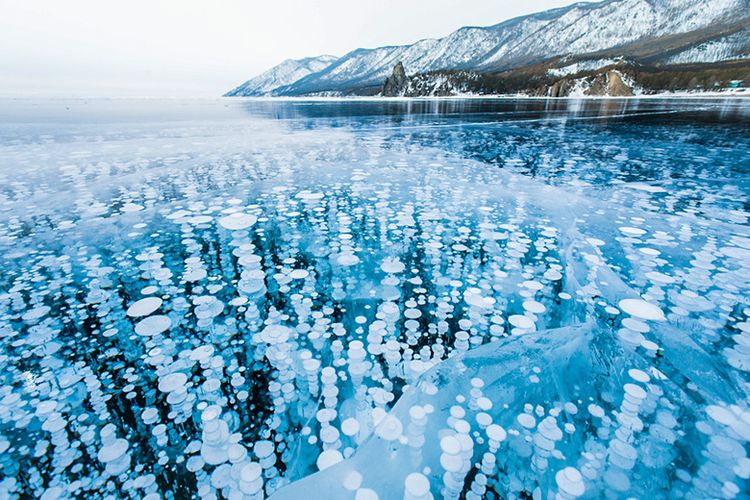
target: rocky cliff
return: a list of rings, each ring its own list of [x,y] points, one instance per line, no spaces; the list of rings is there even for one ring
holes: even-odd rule
[[[393,70],[392,75],[385,80],[381,93],[382,96],[391,97],[403,96],[406,92],[409,84],[409,79],[406,74],[403,64],[399,61],[395,66]]]
[[[556,82],[547,89],[542,91],[542,95],[550,97],[589,96],[609,96],[618,97],[631,96],[635,94],[633,83],[628,84],[622,74],[614,69],[591,76],[576,78],[564,78]]]

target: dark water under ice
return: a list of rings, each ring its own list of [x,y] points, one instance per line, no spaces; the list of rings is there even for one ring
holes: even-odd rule
[[[278,498],[747,498],[750,491],[750,100],[722,99],[535,100],[489,99],[401,100],[0,100],[0,497]]]

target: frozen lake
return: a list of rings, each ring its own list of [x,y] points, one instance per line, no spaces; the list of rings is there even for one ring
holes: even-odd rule
[[[0,100],[0,498],[39,497],[298,499],[561,498],[748,498],[750,485],[750,99],[710,99],[287,101],[241,100]]]

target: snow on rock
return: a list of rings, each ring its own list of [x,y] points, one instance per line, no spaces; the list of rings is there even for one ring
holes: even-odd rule
[[[561,77],[578,73],[584,71],[592,71],[620,63],[624,60],[621,57],[616,59],[607,59],[587,60],[578,62],[558,68],[552,68],[547,71],[550,76]]]

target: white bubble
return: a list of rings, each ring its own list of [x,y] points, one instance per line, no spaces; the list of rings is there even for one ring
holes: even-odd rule
[[[337,450],[333,449],[329,449],[322,452],[318,457],[316,461],[316,464],[319,470],[324,470],[342,461],[343,461],[343,455]]]
[[[149,316],[139,321],[135,327],[135,332],[141,336],[152,336],[165,332],[171,325],[171,320],[168,316],[160,315],[156,315],[152,316]]]
[[[585,491],[585,485],[581,474],[575,467],[566,467],[565,468],[557,472],[555,478],[557,484],[561,491],[573,497],[579,497],[583,495]]]
[[[252,226],[257,222],[257,218],[253,215],[240,212],[236,212],[219,219],[219,224],[226,229],[234,231],[235,230],[241,230],[246,229]]]
[[[663,312],[659,307],[644,300],[640,299],[623,299],[618,304],[619,308],[628,314],[644,320],[664,321],[665,319]]]
[[[180,372],[176,372],[164,376],[160,378],[159,382],[158,387],[161,392],[172,392],[180,389],[184,387],[187,382],[187,377],[184,373]]]
[[[101,448],[96,456],[101,462],[106,463],[112,462],[118,459],[124,455],[128,449],[128,441],[124,439],[115,439],[109,444]]]
[[[405,490],[414,497],[420,498],[426,495],[430,492],[430,484],[428,478],[420,473],[416,472],[408,475],[405,479]]]
[[[146,297],[135,302],[127,309],[126,314],[131,317],[137,317],[148,316],[157,310],[162,304],[162,299],[158,297]]]
[[[380,421],[375,430],[376,435],[387,441],[392,441],[397,439],[401,436],[403,429],[401,421],[396,417],[392,415],[388,415]]]

